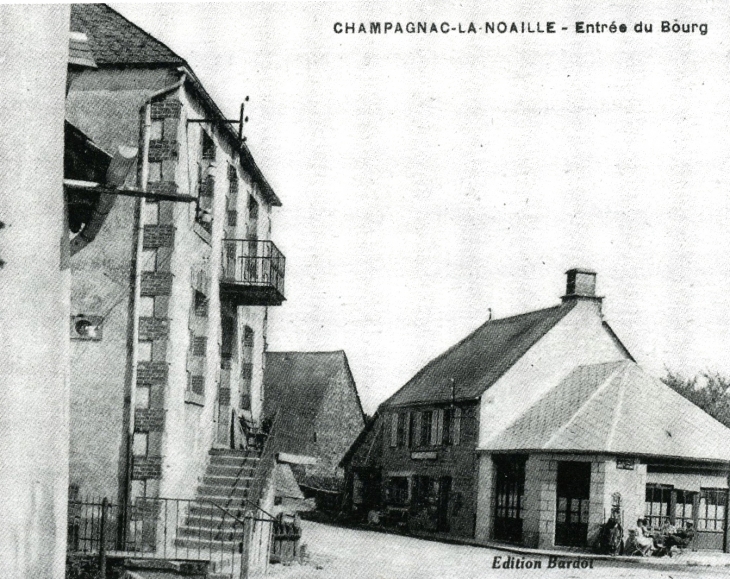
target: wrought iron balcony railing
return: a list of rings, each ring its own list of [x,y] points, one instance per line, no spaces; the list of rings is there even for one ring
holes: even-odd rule
[[[285,258],[272,241],[229,239],[223,239],[223,246],[221,292],[239,305],[280,305],[284,299]]]

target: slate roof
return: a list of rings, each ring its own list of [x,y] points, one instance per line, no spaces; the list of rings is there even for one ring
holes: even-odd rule
[[[656,456],[709,461],[730,461],[730,430],[698,407],[655,378],[651,377],[632,361],[621,361],[577,367],[557,386],[532,406],[510,426],[480,448],[495,451],[567,451]]]
[[[515,364],[531,347],[570,312],[577,302],[570,300],[558,306],[510,317],[488,321],[464,339],[430,362],[390,398],[383,403],[383,407],[399,406],[422,403],[447,402],[452,398],[452,378],[454,383],[456,401],[477,399]]]
[[[286,451],[298,454],[317,456],[316,445],[313,441],[313,434],[318,413],[325,397],[332,387],[342,384],[356,390],[344,350],[333,352],[267,352],[264,379],[264,416],[272,416],[281,409],[285,410],[282,420],[291,423],[285,430],[297,434],[286,444]]]
[[[131,65],[182,65],[186,62],[168,47],[117,12],[105,4],[71,4],[70,31],[86,33],[96,64]]]
[[[188,80],[193,86],[213,115],[221,119],[227,118],[206,90],[188,63],[163,43],[105,4],[71,4],[71,32],[82,32],[86,34],[95,63],[100,66],[121,67],[161,67],[165,66],[178,67],[184,66],[188,74]],[[261,186],[261,193],[272,206],[281,206],[280,200],[256,163],[248,146],[239,142],[236,129],[227,123],[220,123],[220,127],[239,151],[242,165],[251,171]]]

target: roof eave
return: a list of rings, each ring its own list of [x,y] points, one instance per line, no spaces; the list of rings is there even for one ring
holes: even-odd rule
[[[710,463],[727,465],[730,469],[730,457],[727,458],[689,457],[678,455],[672,455],[652,453],[647,453],[620,451],[576,449],[558,449],[534,447],[528,448],[503,448],[497,449],[481,447],[477,447],[475,451],[479,453],[500,454],[560,454],[634,457],[642,459],[657,459],[686,462]]]
[[[239,153],[241,160],[241,164],[252,172],[254,178],[259,184],[265,200],[272,206],[280,207],[282,204],[280,200],[256,163],[251,152],[245,143],[239,141],[237,133],[229,123],[225,122],[220,124],[235,148]],[[227,118],[212,98],[187,62],[183,62],[181,67],[187,75],[186,79],[214,114],[222,120]]]

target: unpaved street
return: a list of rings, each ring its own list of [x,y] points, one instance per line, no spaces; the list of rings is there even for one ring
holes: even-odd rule
[[[647,579],[683,579],[705,577],[730,577],[730,567],[694,567],[680,566],[669,570],[631,564],[616,564],[604,561],[594,561],[592,569],[548,569],[548,557],[525,558],[525,561],[541,561],[541,569],[494,569],[495,557],[502,557],[502,563],[509,553],[479,547],[454,545],[368,531],[347,529],[303,521],[303,540],[310,554],[310,561],[304,565],[294,564],[289,566],[273,565],[270,569],[270,576],[274,579],[296,578],[311,579],[386,579],[398,578],[429,579],[453,578],[466,579],[542,577],[566,579],[588,577],[592,579],[626,578]]]

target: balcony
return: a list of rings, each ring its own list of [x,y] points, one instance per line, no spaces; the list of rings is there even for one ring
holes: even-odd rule
[[[223,239],[222,275],[220,282],[221,296],[230,300],[237,305],[266,306],[279,306],[284,300],[285,258],[272,241]]]

